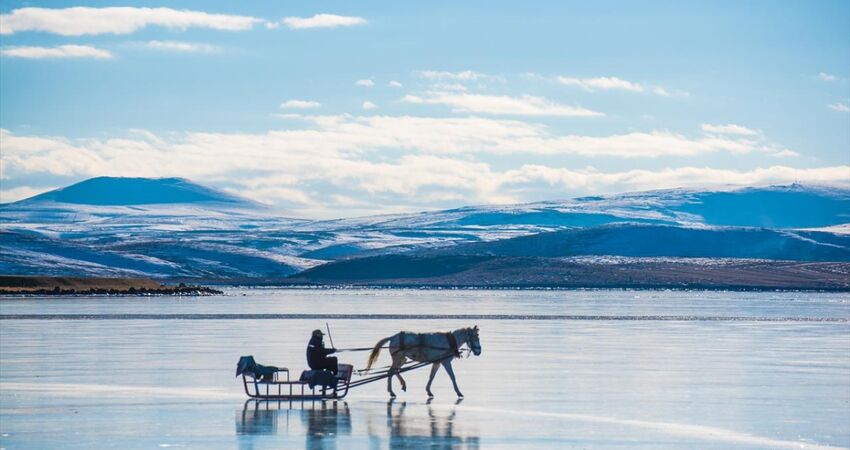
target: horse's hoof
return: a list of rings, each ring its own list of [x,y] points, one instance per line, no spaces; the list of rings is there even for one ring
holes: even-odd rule
[[[391,392],[390,394],[390,398],[393,399],[397,398],[396,397],[396,394],[395,394]]]
[[[427,395],[430,398],[434,398],[434,394],[429,391],[428,390]]]
[[[402,386],[402,391],[405,392],[406,392],[406,386]]]
[[[464,397],[464,395],[462,393],[458,392],[457,391],[457,395],[459,399],[463,399]]]

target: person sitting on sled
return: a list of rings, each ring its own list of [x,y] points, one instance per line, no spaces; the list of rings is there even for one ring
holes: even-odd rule
[[[329,357],[328,355],[335,353],[337,349],[331,348],[329,349],[325,348],[323,340],[324,333],[321,330],[317,329],[312,332],[312,335],[307,347],[306,352],[307,361],[310,368],[314,370],[318,370],[325,369],[329,370],[335,374],[338,372],[338,362],[336,357]]]

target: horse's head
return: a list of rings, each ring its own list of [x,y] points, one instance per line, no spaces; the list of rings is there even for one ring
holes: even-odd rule
[[[472,328],[468,328],[467,338],[466,342],[469,347],[472,351],[475,356],[479,356],[482,350],[479,338],[479,329],[477,325]]]

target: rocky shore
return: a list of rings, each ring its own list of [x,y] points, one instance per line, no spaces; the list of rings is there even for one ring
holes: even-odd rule
[[[223,292],[205,286],[180,284],[174,285],[161,284],[151,279],[115,278],[52,277],[32,276],[6,276],[0,275],[0,296],[9,296],[32,295],[38,296],[51,295],[164,295],[193,296],[221,294]]]

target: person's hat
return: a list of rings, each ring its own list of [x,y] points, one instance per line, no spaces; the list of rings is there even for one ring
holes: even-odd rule
[[[319,329],[317,329],[312,332],[313,337],[314,336],[322,336],[325,334]]]

